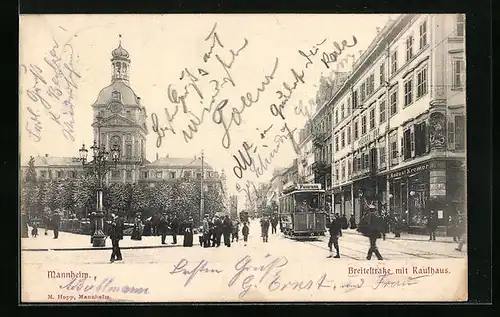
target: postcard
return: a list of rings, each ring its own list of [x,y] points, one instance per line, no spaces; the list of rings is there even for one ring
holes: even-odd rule
[[[460,302],[468,299],[466,179],[466,95],[465,14],[241,14],[81,15],[20,15],[19,101],[20,165],[20,303],[293,302],[364,302],[407,301]]]

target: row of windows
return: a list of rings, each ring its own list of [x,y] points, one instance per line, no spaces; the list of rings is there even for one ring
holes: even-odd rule
[[[187,171],[181,172],[171,171],[165,172],[167,171],[157,171],[155,172],[143,171],[141,175],[143,179],[144,178],[150,178],[150,176],[153,178],[161,179],[165,178],[169,179],[182,178],[189,178],[196,177],[196,179],[201,179],[202,177],[202,173],[200,172],[195,172]],[[214,172],[206,172],[205,177],[208,178],[216,178],[217,174]]]
[[[400,144],[401,148],[399,152],[398,147],[398,139],[397,134],[391,136],[389,140],[390,148],[390,152],[386,153],[385,141],[377,148],[366,148],[356,153],[350,158],[341,160],[340,162],[335,164],[335,177],[336,181],[348,179],[354,174],[358,172],[365,172],[370,169],[374,170],[384,168],[387,166],[386,158],[389,153],[388,159],[391,165],[399,165],[400,159],[405,160],[411,159],[428,154],[430,143],[428,127],[425,121],[408,127],[403,133]],[[465,116],[461,115],[455,115],[448,123],[448,136],[447,140],[448,148],[454,150],[465,150]]]

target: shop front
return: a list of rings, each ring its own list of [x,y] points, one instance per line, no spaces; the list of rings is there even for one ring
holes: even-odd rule
[[[387,175],[390,185],[390,211],[401,219],[403,227],[408,231],[413,232],[418,232],[425,231],[427,221],[429,197],[430,193],[430,184],[431,162],[427,162],[414,165],[395,171],[391,172]],[[442,219],[443,215],[438,213],[438,218]]]
[[[422,233],[426,232],[427,219],[430,211],[436,212],[438,223],[438,230],[444,232],[449,221],[449,217],[454,215],[459,210],[464,211],[465,201],[465,172],[460,161],[444,160],[434,159],[391,172],[387,175],[390,183],[390,211],[401,218],[407,231],[418,233]]]
[[[355,213],[354,210],[354,206],[352,202],[351,191],[352,185],[345,185],[341,186],[333,188],[333,195],[335,204],[334,205],[335,207],[334,212],[339,214],[344,215],[349,219],[351,215]]]

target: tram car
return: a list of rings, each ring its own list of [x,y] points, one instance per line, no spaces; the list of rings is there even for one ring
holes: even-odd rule
[[[286,237],[296,239],[308,239],[320,236],[324,236],[326,231],[326,223],[327,213],[325,209],[325,190],[321,189],[321,184],[294,184],[284,189],[282,195],[279,199],[279,222],[281,231]]]

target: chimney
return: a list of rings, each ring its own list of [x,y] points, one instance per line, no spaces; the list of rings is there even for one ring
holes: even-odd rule
[[[381,29],[380,27],[376,27],[376,32],[379,33]]]
[[[157,152],[156,154],[156,160],[160,159],[159,158],[159,156]]]
[[[141,97],[138,96],[137,98],[139,106],[141,103]]]
[[[46,154],[45,153],[45,157],[48,157],[50,155]]]
[[[169,154],[168,155],[167,153],[166,158],[169,158]]]

